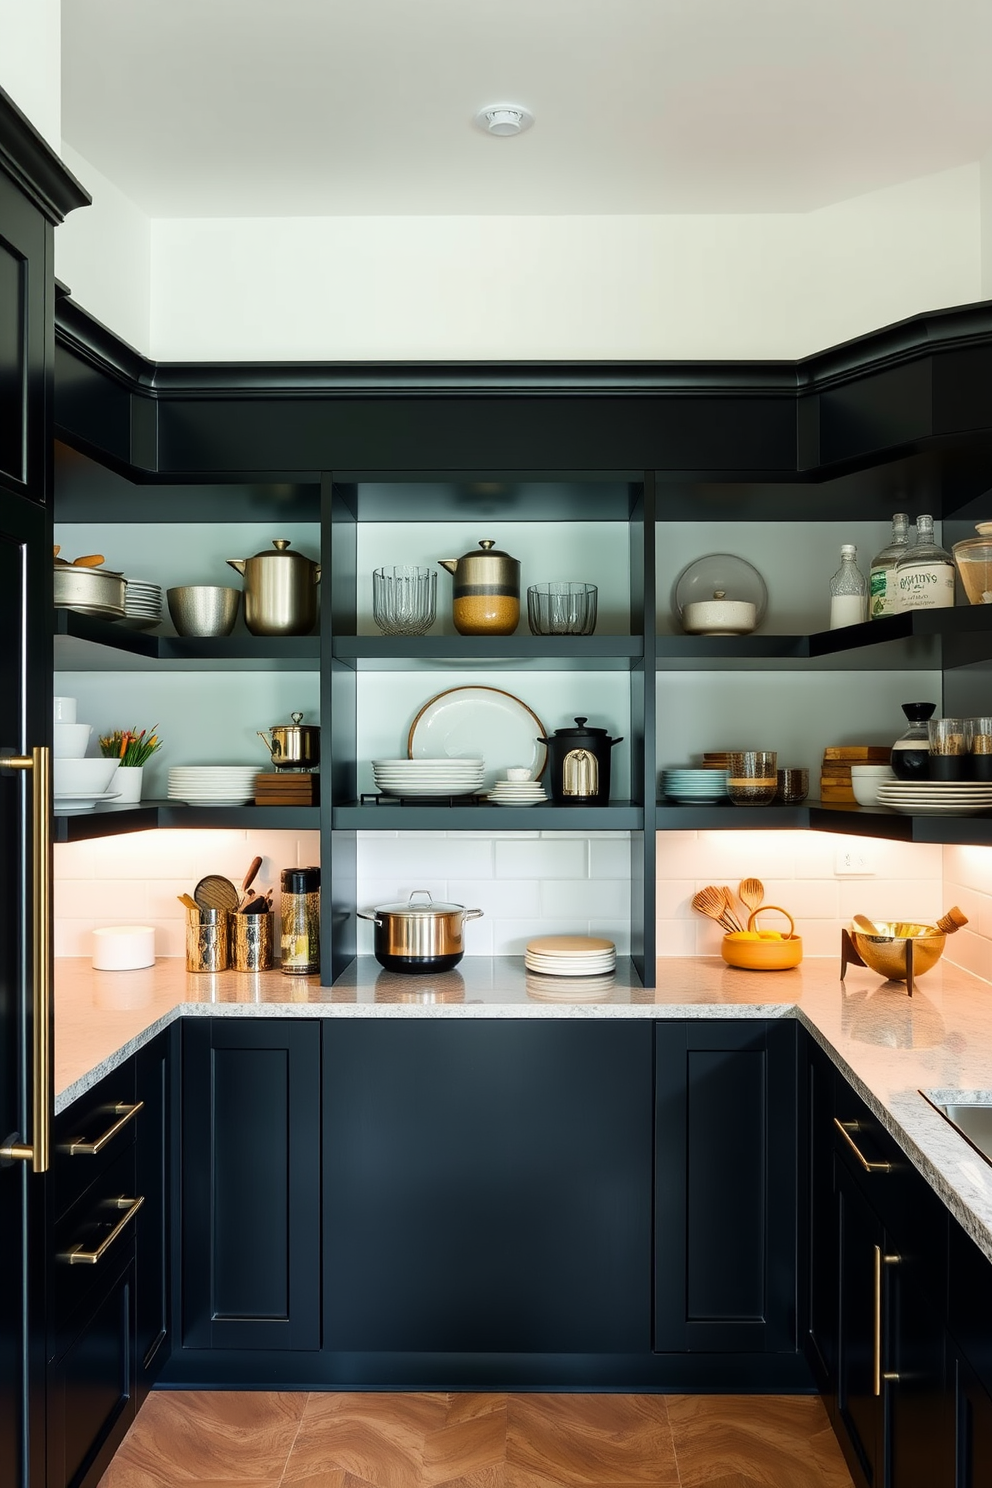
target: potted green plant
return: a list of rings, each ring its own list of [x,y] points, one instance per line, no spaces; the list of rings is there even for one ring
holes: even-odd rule
[[[116,758],[120,763],[113,779],[118,789],[118,804],[136,803],[141,800],[142,790],[143,767],[152,754],[161,747],[162,742],[155,731],[157,724],[150,730],[115,730],[106,736],[100,736],[100,751],[104,758]]]

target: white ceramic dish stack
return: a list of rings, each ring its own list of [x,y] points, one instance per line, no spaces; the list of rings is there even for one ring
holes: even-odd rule
[[[528,970],[550,976],[597,977],[613,972],[616,964],[616,947],[612,941],[599,937],[572,935],[539,937],[527,943],[524,960]]]
[[[925,781],[913,782],[893,780],[881,784],[878,789],[878,803],[904,813],[924,815],[972,815],[992,808],[992,782],[957,782]]]
[[[246,804],[254,799],[255,779],[259,771],[257,766],[195,766],[191,767],[174,767],[168,771],[168,800],[199,806]]]
[[[96,803],[115,799],[119,792],[114,785],[114,777],[119,763],[118,759],[95,758],[57,758],[53,760],[52,774],[54,807],[57,812],[90,810]]]
[[[494,803],[505,806],[530,806],[547,801],[548,797],[544,788],[539,782],[520,780],[503,780],[496,782],[488,794],[488,799]]]
[[[153,628],[162,620],[162,590],[160,586],[142,581],[126,579],[125,612],[122,623],[125,627],[135,630],[145,630]]]
[[[485,763],[481,758],[452,759],[381,759],[372,761],[373,776],[376,787],[382,794],[399,797],[443,797],[472,795],[480,791],[484,783]]]

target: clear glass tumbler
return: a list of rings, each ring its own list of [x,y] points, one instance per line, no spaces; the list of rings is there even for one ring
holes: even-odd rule
[[[417,566],[400,565],[380,568],[373,571],[373,616],[375,623],[382,633],[391,636],[417,636],[425,634],[435,620],[437,571]]]
[[[530,586],[527,591],[528,620],[531,633],[537,635],[588,635],[594,632],[597,616],[598,594],[597,586],[583,582],[562,581],[544,583]]]

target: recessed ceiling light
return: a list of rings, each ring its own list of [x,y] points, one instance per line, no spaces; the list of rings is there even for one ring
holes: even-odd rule
[[[534,121],[533,115],[520,105],[501,103],[487,106],[480,110],[474,118],[474,123],[483,131],[496,136],[507,137],[519,134],[531,127]]]

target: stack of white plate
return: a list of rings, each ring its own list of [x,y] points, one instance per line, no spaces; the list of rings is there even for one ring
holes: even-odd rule
[[[136,630],[150,629],[159,624],[162,618],[162,591],[160,586],[142,581],[127,579],[126,584],[124,625],[128,628]]]
[[[685,803],[708,804],[726,799],[728,793],[727,786],[729,771],[716,768],[671,767],[661,770],[662,793],[668,798]]]
[[[525,951],[525,966],[531,971],[553,976],[597,977],[613,972],[616,962],[616,949],[613,941],[597,937],[573,935],[543,936],[528,942]]]
[[[880,804],[905,813],[925,815],[969,815],[992,809],[992,782],[975,782],[913,781],[885,780],[878,786],[877,799]]]
[[[502,780],[496,782],[488,794],[488,799],[494,803],[506,806],[529,806],[546,801],[548,798],[543,786],[537,781]]]
[[[444,797],[470,795],[479,791],[484,783],[484,760],[477,758],[432,758],[428,759],[381,759],[372,761],[373,775],[376,787],[382,794],[400,797]]]
[[[203,766],[199,767],[174,767],[168,771],[168,799],[192,805],[220,805],[243,804],[254,799],[255,779],[259,771],[257,766]]]

